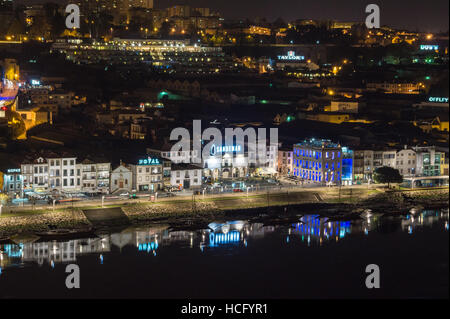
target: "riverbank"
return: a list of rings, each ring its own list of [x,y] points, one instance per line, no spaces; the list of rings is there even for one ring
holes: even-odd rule
[[[316,192],[307,191],[285,192],[247,196],[227,196],[193,199],[170,200],[158,202],[135,202],[131,201],[118,205],[104,206],[109,208],[120,207],[131,225],[137,225],[161,222],[169,223],[175,227],[199,227],[214,219],[225,219],[229,218],[244,219],[266,215],[276,216],[281,215],[286,216],[307,213],[334,215],[344,217],[349,214],[367,209],[380,213],[403,213],[414,207],[429,209],[449,207],[448,199],[449,193],[448,188],[441,189],[408,191],[377,189],[370,190],[352,189],[341,190],[334,188]],[[51,210],[45,209],[41,210],[16,212],[0,216],[0,239],[19,233],[28,234],[56,229],[76,229],[92,225],[82,210],[97,209],[101,207],[68,207]]]

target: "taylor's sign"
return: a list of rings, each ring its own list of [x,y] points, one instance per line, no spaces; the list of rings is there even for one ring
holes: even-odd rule
[[[296,55],[294,51],[288,51],[286,56],[279,55],[278,57],[278,61],[279,60],[301,61],[305,59],[305,57],[304,56],[300,56]]]

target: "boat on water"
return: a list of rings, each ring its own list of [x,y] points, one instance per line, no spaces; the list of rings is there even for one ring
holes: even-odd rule
[[[50,231],[36,233],[36,235],[40,237],[40,241],[47,240],[68,240],[81,238],[86,237],[92,238],[97,237],[95,234],[95,229],[92,227],[85,227],[87,228],[71,229],[64,229],[48,230]]]

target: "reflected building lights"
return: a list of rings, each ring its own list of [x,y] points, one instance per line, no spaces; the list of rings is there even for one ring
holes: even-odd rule
[[[250,223],[246,221],[232,221],[221,223],[211,223],[210,228],[196,232],[190,231],[170,231],[168,226],[159,226],[128,229],[120,233],[100,236],[103,238],[87,238],[60,242],[56,241],[46,242],[39,241],[15,244],[11,243],[0,245],[0,266],[3,271],[10,266],[33,262],[42,265],[47,262],[53,269],[57,263],[73,263],[83,255],[96,254],[103,265],[105,255],[112,251],[110,247],[114,246],[122,250],[124,246],[135,247],[136,252],[140,252],[155,256],[161,248],[175,244],[181,244],[186,248],[199,247],[203,254],[212,249],[235,249],[240,247],[247,248],[249,239],[256,240],[262,238],[269,234],[279,230],[287,244],[295,244],[295,238],[301,239],[301,244],[311,247],[324,245],[331,241],[339,242],[340,239],[344,239],[350,234],[362,234],[366,237],[370,231],[382,231],[381,227],[387,222],[392,223],[391,217],[384,218],[375,214],[368,218],[352,221],[334,221],[314,215],[305,215],[300,218],[300,222],[291,225],[265,226],[261,223]],[[396,219],[396,225],[400,226],[399,230],[413,235],[416,229],[430,226],[441,222],[446,232],[449,228],[449,214],[445,211],[425,210],[414,215],[410,214]]]

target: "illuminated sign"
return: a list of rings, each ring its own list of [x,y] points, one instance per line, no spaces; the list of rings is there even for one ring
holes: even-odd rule
[[[294,51],[289,51],[288,50],[287,55],[283,56],[279,55],[278,58],[280,60],[294,60],[298,61],[305,60],[305,57],[303,56],[297,56]]]
[[[429,102],[446,103],[450,102],[449,101],[449,98],[441,97],[429,97]]]
[[[225,244],[238,243],[241,239],[239,231],[232,231],[225,234],[223,233],[211,233],[210,236],[210,246],[215,247],[213,246],[217,246],[221,244]]]
[[[433,51],[439,50],[439,46],[437,45],[420,45],[420,50]]]
[[[241,150],[241,145],[230,145],[220,146],[212,145],[210,152],[211,155],[214,155],[224,153],[240,152]]]
[[[159,165],[161,164],[159,159],[158,158],[154,158],[148,157],[149,158],[139,159],[138,165]]]
[[[9,174],[14,173],[19,173],[22,171],[18,168],[16,169],[7,169],[7,173]]]
[[[41,84],[39,80],[31,80],[31,84],[34,85],[39,86]]]

